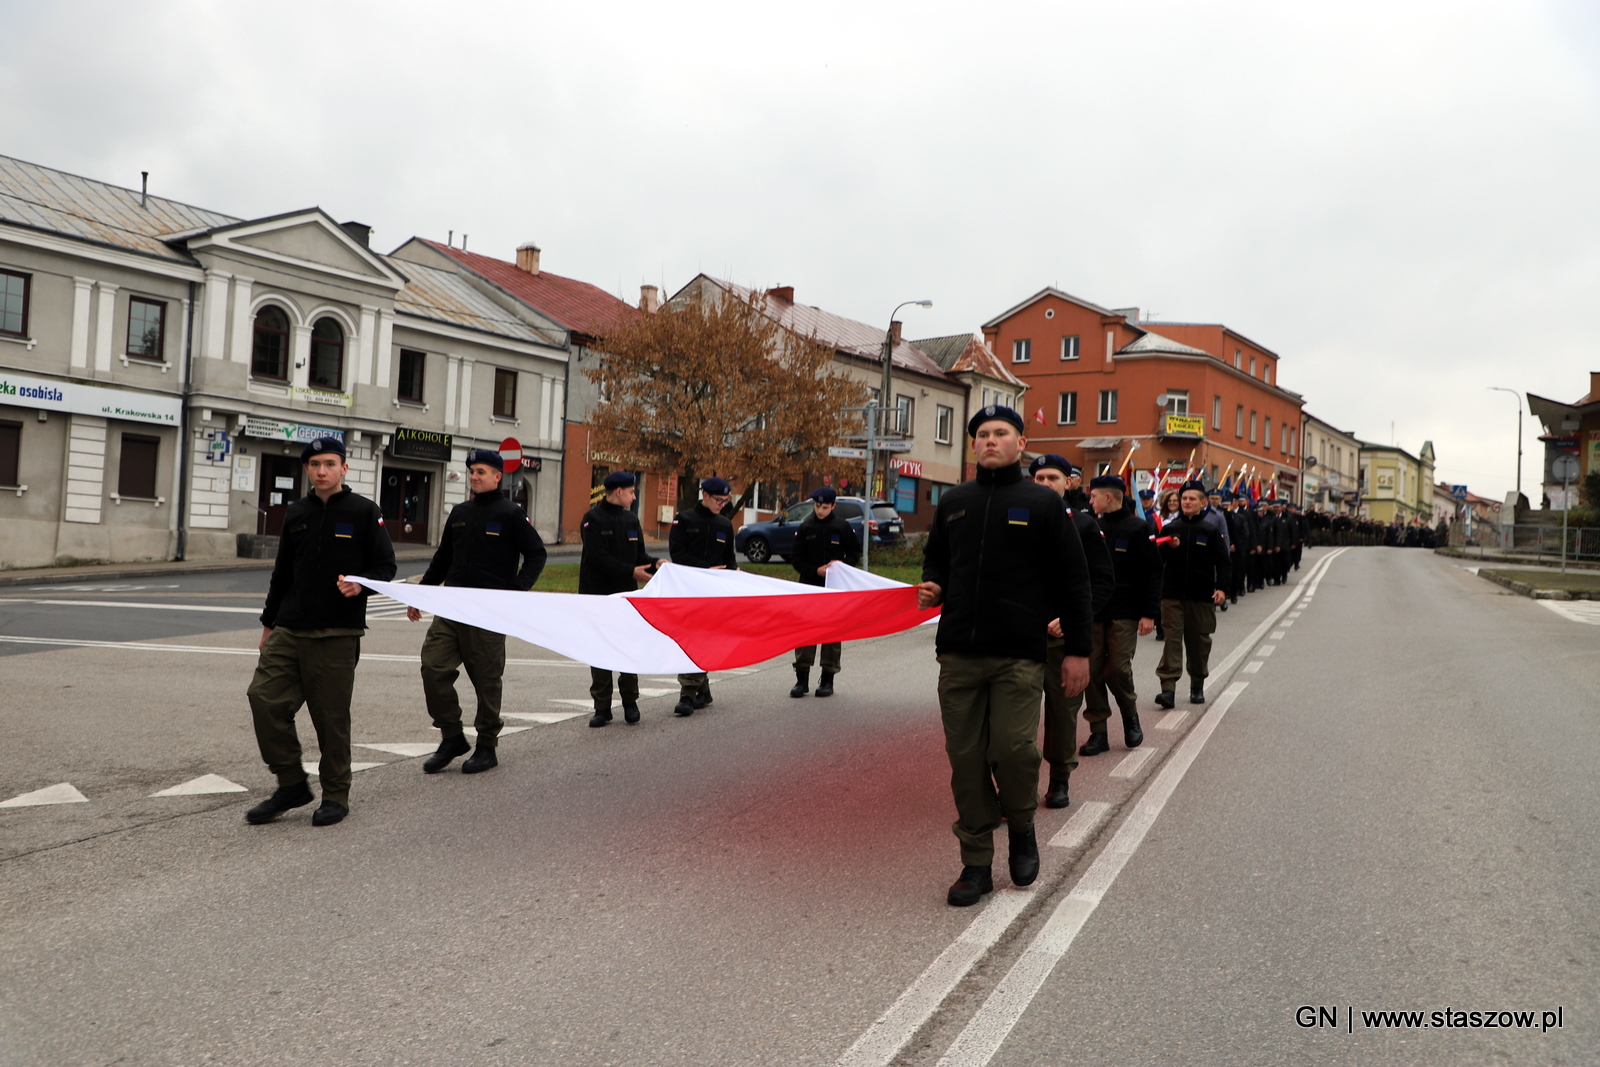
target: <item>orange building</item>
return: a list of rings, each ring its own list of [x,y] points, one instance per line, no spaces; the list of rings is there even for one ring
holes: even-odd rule
[[[1298,499],[1301,461],[1299,447],[1303,397],[1278,385],[1280,356],[1220,324],[1140,322],[1137,308],[1108,309],[1049,287],[987,322],[982,329],[990,347],[1028,387],[1029,452],[1058,452],[1090,472],[1119,471],[1132,451],[1131,471],[1161,470],[1164,484],[1177,484],[1187,469],[1197,469],[1208,483],[1217,484],[1230,471],[1259,477],[1264,491],[1275,482],[1279,498]]]

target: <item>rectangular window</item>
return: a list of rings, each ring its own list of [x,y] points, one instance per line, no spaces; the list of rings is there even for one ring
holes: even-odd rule
[[[121,440],[121,455],[118,482],[118,494],[123,497],[152,499],[156,497],[156,480],[159,443],[158,438],[123,433]]]
[[[1242,369],[1242,351],[1236,348],[1234,355],[1233,365],[1235,369]]]
[[[1071,336],[1063,336],[1061,340],[1061,360],[1079,360],[1080,339],[1078,335]]]
[[[158,361],[163,359],[165,303],[132,296],[129,302],[127,356]]]
[[[1244,434],[1244,409],[1243,405],[1236,405],[1236,419],[1235,434],[1236,438],[1242,438]]]
[[[27,337],[31,275],[0,269],[0,334]]]
[[[1221,396],[1214,396],[1212,419],[1212,433],[1221,433],[1221,424],[1223,405]]]
[[[936,405],[936,418],[935,437],[936,443],[947,444],[951,443],[953,432],[953,408],[948,406]]]
[[[1282,426],[1280,434],[1280,451],[1286,453],[1289,451],[1289,427],[1286,421]]]
[[[1117,390],[1102,390],[1099,394],[1099,404],[1098,421],[1102,423],[1109,423],[1117,421]]]
[[[1270,451],[1273,443],[1272,425],[1272,421],[1270,417],[1264,417],[1263,424],[1263,443],[1266,449]]]
[[[16,422],[0,422],[0,487],[15,487],[20,485],[20,448],[21,424]]]
[[[1059,394],[1058,401],[1058,425],[1076,425],[1078,415],[1077,410],[1077,392],[1064,392]]]
[[[1272,384],[1272,365],[1269,363],[1265,363],[1263,367],[1263,375],[1264,379],[1268,384]]]
[[[516,418],[517,373],[513,371],[496,368],[495,375],[493,413],[496,418]]]
[[[1250,443],[1257,443],[1258,437],[1258,413],[1252,410],[1250,414],[1250,426],[1249,439]]]
[[[1257,373],[1257,361],[1256,357],[1252,356],[1249,361],[1249,372],[1252,377],[1255,377]]]
[[[426,358],[424,352],[402,349],[400,353],[397,392],[398,399],[421,403],[423,399],[424,372]]]
[[[913,436],[914,416],[913,398],[907,395],[896,394],[896,432],[908,437]]]
[[[1184,390],[1168,390],[1166,394],[1166,405],[1165,409],[1168,414],[1186,416],[1188,412],[1188,392]]]
[[[1018,339],[1013,341],[1013,363],[1026,363],[1031,361],[1031,339]]]

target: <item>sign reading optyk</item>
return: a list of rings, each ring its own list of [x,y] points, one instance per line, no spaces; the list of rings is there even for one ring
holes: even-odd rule
[[[70,413],[175,426],[180,423],[182,402],[179,397],[92,386],[70,381],[43,379],[7,372],[0,375],[0,403]]]

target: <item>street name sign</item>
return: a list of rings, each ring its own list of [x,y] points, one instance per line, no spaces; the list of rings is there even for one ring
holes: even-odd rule
[[[864,448],[833,446],[828,449],[829,457],[842,458],[862,459],[866,458],[867,453]]]

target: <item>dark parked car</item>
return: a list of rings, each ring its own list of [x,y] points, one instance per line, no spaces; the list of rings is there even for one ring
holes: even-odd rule
[[[735,548],[753,563],[764,563],[775,557],[787,561],[792,551],[796,529],[813,511],[813,501],[805,500],[773,519],[744,526],[735,535]],[[903,521],[888,501],[877,500],[872,502],[870,523],[874,547],[889,545],[903,541]],[[838,497],[835,512],[845,518],[859,538],[861,534],[865,499],[856,497]]]

